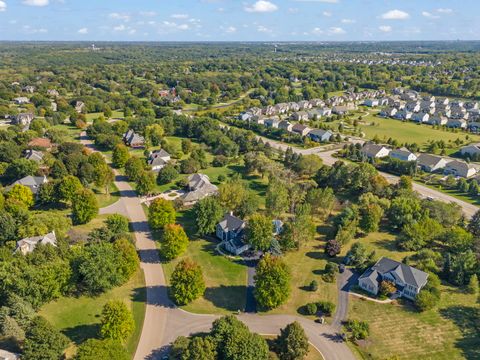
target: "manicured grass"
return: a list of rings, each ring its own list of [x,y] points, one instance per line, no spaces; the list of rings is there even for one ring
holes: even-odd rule
[[[364,359],[446,359],[480,359],[480,336],[478,326],[475,322],[479,315],[480,308],[476,302],[476,296],[464,293],[456,288],[448,286],[442,286],[442,299],[438,309],[431,310],[420,314],[409,301],[391,304],[381,304],[350,297],[349,318],[363,320],[369,322],[371,335],[364,346],[358,348]]]
[[[420,183],[420,184],[435,190],[437,190],[449,195],[458,199],[477,206],[480,206],[480,197],[474,195],[470,195],[459,191],[460,190],[454,189],[449,189],[441,186],[437,184],[427,184],[423,182],[419,181],[416,182]]]
[[[183,307],[185,310],[196,313],[210,314],[211,313],[227,314],[245,309],[246,293],[247,269],[244,265],[219,254],[215,249],[217,242],[211,239],[198,238],[195,234],[195,228],[192,209],[177,213],[177,222],[183,226],[191,241],[185,254],[179,258],[164,264],[165,275],[168,283],[175,266],[180,260],[188,257],[197,262],[202,268],[207,290],[204,296],[188,305]]]
[[[325,266],[330,259],[325,255],[324,248],[326,238],[324,234],[330,230],[326,227],[320,225],[318,229],[322,235],[318,236],[306,244],[297,251],[288,252],[284,256],[284,261],[289,267],[291,271],[291,293],[287,302],[281,306],[269,312],[276,314],[294,314],[298,315],[299,308],[310,302],[314,302],[322,300],[337,303],[337,287],[335,282],[329,283],[323,281],[321,276],[324,272]],[[318,281],[318,290],[314,292],[308,290],[308,286],[312,280]]]
[[[66,140],[70,141],[71,142],[77,142],[79,139],[80,134],[82,130],[73,125],[67,124],[61,124],[57,125],[51,127],[57,129],[59,129],[63,131],[66,131]]]
[[[416,143],[424,146],[428,141],[433,141],[444,140],[445,142],[454,141],[459,138],[467,143],[480,141],[480,136],[472,134],[468,134],[469,140],[466,139],[467,134],[461,131],[453,132],[444,130],[436,129],[429,125],[423,124],[418,124],[411,122],[404,122],[397,120],[370,115],[364,116],[362,122],[369,124],[375,123],[375,125],[360,125],[362,131],[366,134],[366,138],[373,139],[376,135],[380,140],[385,141],[390,138],[395,139],[401,143]]]
[[[72,228],[68,233],[69,238],[74,241],[82,241],[87,240],[88,235],[92,230],[103,226],[106,219],[108,215],[99,215],[86,224],[74,226]]]
[[[104,189],[94,189],[95,194],[96,194],[99,205],[99,209],[100,208],[106,207],[114,203],[120,199],[120,195],[118,189],[114,183],[112,183],[109,188],[109,194],[106,194]]]
[[[98,336],[101,311],[106,302],[110,300],[123,300],[128,304],[133,313],[135,324],[135,331],[128,340],[125,345],[131,355],[133,356],[141,333],[145,311],[145,282],[143,272],[139,269],[127,283],[122,286],[111,290],[97,297],[81,296],[77,298],[73,297],[67,297],[61,298],[46,305],[40,310],[40,315],[44,317],[52,324],[70,338],[73,344],[77,346],[89,338],[94,338]],[[74,351],[72,348],[68,350],[70,354]]]

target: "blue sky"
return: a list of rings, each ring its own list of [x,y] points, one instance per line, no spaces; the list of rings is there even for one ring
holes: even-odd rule
[[[100,41],[104,40],[121,41],[334,41],[361,40],[478,40],[480,32],[480,0],[474,0],[0,0],[0,40],[79,40]]]

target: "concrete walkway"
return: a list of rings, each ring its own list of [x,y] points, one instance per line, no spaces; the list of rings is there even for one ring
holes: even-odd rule
[[[145,317],[141,335],[134,358],[134,360],[152,360],[161,359],[167,354],[169,345],[179,336],[188,336],[200,332],[209,331],[214,320],[220,316],[216,315],[202,315],[189,313],[176,307],[171,301],[168,296],[166,281],[155,242],[151,235],[146,216],[143,210],[140,200],[124,176],[116,174],[115,184],[120,192],[121,200],[103,210],[103,213],[120,213],[126,215],[130,220],[135,235],[136,245],[141,261],[141,267],[145,275],[147,300]],[[310,341],[322,354],[325,360],[356,360],[354,356],[346,344],[342,341],[337,329],[331,326],[318,324],[311,320],[296,316],[286,315],[270,315],[242,314],[237,317],[253,331],[263,334],[278,334],[281,328],[294,321],[299,321],[303,326]],[[86,146],[93,149],[92,143],[83,131],[79,140]]]

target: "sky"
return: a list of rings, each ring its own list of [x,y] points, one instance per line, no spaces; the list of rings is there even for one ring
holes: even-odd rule
[[[480,0],[474,0],[0,0],[0,40],[26,40],[143,41],[377,41],[400,40],[480,40]]]

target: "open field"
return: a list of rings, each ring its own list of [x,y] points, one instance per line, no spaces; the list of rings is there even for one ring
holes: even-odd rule
[[[371,334],[365,345],[357,348],[364,359],[385,359],[389,358],[406,359],[443,359],[447,360],[456,359],[480,359],[480,336],[478,326],[475,322],[475,312],[477,317],[480,309],[476,301],[476,296],[463,293],[455,287],[442,286],[442,299],[438,308],[422,313],[418,313],[411,303],[406,301],[399,304],[381,304],[350,297],[349,318],[363,320],[369,322]]]
[[[45,317],[48,321],[70,338],[73,344],[69,349],[69,355],[73,354],[76,347],[89,338],[96,337],[99,329],[100,315],[103,307],[106,302],[113,299],[126,301],[133,313],[135,322],[135,329],[134,333],[127,341],[126,346],[130,354],[134,354],[141,332],[145,310],[145,284],[143,272],[138,270],[127,283],[122,286],[111,290],[97,297],[82,296],[77,298],[73,297],[64,297],[50,303],[42,307],[40,311],[40,315]]]

